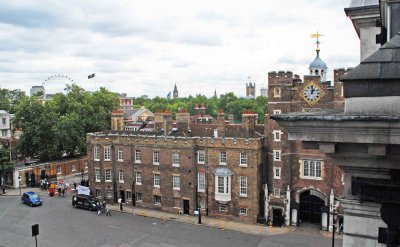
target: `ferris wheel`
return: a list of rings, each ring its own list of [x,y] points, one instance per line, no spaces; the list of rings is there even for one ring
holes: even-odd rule
[[[42,82],[42,87],[44,87],[44,85],[48,82],[52,80],[59,79],[66,79],[70,81],[71,83],[75,83],[73,79],[72,80],[69,76],[62,74],[55,74],[50,76]]]

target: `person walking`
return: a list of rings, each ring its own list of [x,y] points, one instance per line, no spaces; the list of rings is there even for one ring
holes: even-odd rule
[[[111,216],[110,209],[108,205],[106,207],[106,216]]]
[[[98,202],[96,203],[97,213],[99,216],[100,214],[102,209],[101,204],[102,203]]]
[[[120,206],[120,211],[124,211],[123,210],[122,198],[120,198],[119,197],[118,202]]]
[[[74,191],[76,192],[77,185],[75,181],[74,184]]]

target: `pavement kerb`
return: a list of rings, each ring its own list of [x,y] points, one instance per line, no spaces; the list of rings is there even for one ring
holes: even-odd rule
[[[224,225],[224,230],[226,230],[256,235],[263,236],[267,236],[287,233],[295,230],[296,229],[291,227],[277,228],[272,228],[273,230],[271,233],[271,228],[260,226],[259,225],[260,229],[247,229],[254,226],[242,223],[230,222],[227,221],[223,224],[223,220],[219,219],[215,224],[211,224],[203,221],[201,225],[197,223],[197,218],[193,219],[194,216],[187,216],[192,220],[189,221],[181,220],[179,215],[163,212],[155,212],[158,214],[163,214],[163,216],[159,215],[158,216],[150,214],[154,210],[137,208],[140,212],[140,210],[149,212],[144,216],[139,213],[130,212],[130,210],[134,210],[133,208],[124,206],[124,210],[122,212],[119,208],[119,205],[111,204],[109,209],[114,212],[129,214],[137,215],[138,216],[152,218],[162,220],[165,215],[168,221],[173,221],[188,224],[195,225],[217,229],[222,231],[220,225]],[[203,220],[206,219],[211,221],[214,219],[204,216]],[[240,225],[236,228],[229,225],[232,224],[236,224]],[[242,227],[244,229],[237,229]]]

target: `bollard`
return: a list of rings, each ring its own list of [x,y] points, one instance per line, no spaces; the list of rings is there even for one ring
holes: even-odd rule
[[[223,232],[224,230],[225,229],[223,224],[221,224],[220,227]]]

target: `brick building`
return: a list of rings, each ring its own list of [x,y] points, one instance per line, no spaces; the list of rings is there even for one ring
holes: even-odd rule
[[[195,210],[199,207],[202,214],[214,217],[230,219],[252,223],[256,223],[259,216],[264,215],[263,208],[263,192],[262,188],[263,178],[263,168],[266,164],[263,158],[263,126],[257,125],[257,114],[250,111],[243,113],[243,123],[238,125],[225,120],[224,112],[220,110],[216,121],[211,122],[203,121],[197,121],[200,115],[190,116],[186,110],[178,112],[174,121],[170,112],[157,112],[154,117],[155,125],[155,132],[120,131],[118,126],[113,125],[113,130],[100,133],[91,133],[87,134],[89,168],[89,178],[93,194],[98,198],[115,201],[119,198],[135,206],[154,209],[183,214],[193,215]]]
[[[343,186],[343,172],[334,162],[322,152],[314,149],[311,143],[304,145],[298,141],[288,141],[288,132],[269,117],[273,115],[294,112],[304,112],[317,113],[324,109],[343,109],[344,103],[342,83],[337,79],[345,73],[346,69],[338,69],[334,71],[334,87],[330,82],[325,80],[326,74],[314,74],[318,70],[315,61],[320,62],[320,71],[326,71],[326,64],[320,59],[318,50],[316,59],[310,66],[310,71],[313,75],[304,76],[304,81],[290,71],[268,72],[268,94],[269,100],[268,113],[265,120],[265,139],[268,152],[267,156],[268,164],[268,188],[269,194],[267,202],[269,210],[266,212],[275,225],[282,224],[284,220],[286,224],[297,225],[301,222],[308,222],[322,224],[322,228],[328,228],[327,220],[322,220],[321,208],[326,208],[333,202],[334,198],[342,194]]]

